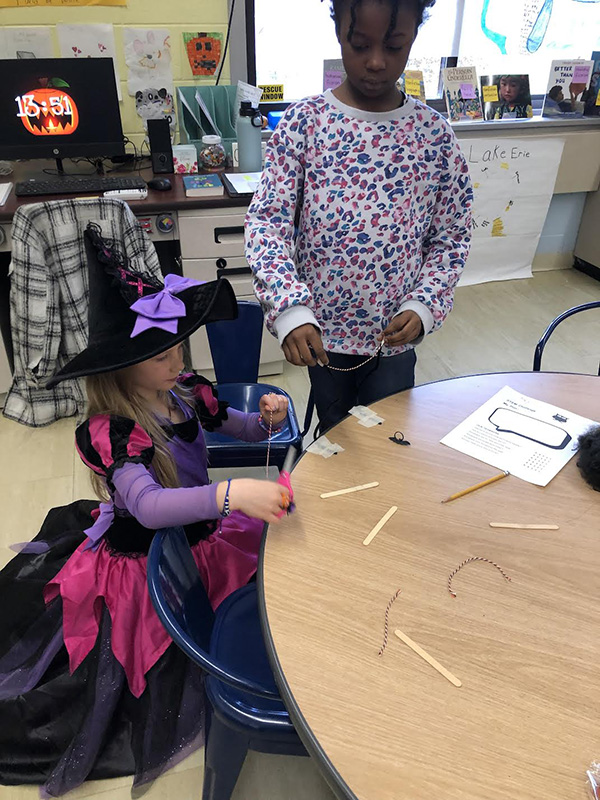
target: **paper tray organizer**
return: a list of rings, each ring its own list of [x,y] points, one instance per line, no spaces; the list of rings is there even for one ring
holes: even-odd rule
[[[202,144],[202,136],[217,134],[222,137],[224,147],[230,158],[232,154],[232,145],[237,139],[234,123],[234,116],[237,86],[177,86],[178,102],[178,123],[181,143],[187,143],[194,144],[199,152]],[[213,127],[196,99],[197,91],[203,100],[216,128]]]

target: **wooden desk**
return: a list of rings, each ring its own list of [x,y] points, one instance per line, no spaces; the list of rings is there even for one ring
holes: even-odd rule
[[[249,205],[249,198],[230,198],[225,192],[222,197],[210,198],[190,198],[186,197],[181,174],[155,176],[150,169],[109,173],[107,177],[129,176],[142,178],[147,181],[155,177],[166,177],[171,181],[173,189],[165,191],[148,190],[148,196],[145,200],[133,201],[127,201],[134,213],[139,216],[165,211],[174,212],[191,209],[206,208],[224,208],[244,206]],[[47,202],[55,200],[68,199],[79,196],[93,197],[93,194],[79,195],[47,195],[32,197],[16,197],[14,188],[4,206],[0,206],[0,222],[10,222],[17,208],[22,205],[38,202]],[[1,179],[11,181],[15,184],[19,181],[25,179],[25,173],[18,170],[21,165],[17,164],[14,174]],[[31,162],[26,162],[28,171],[32,170]]]
[[[264,625],[277,681],[303,740],[318,761],[337,796],[369,800],[584,800],[586,768],[600,756],[600,495],[584,484],[573,459],[545,489],[511,477],[443,506],[440,500],[499,471],[440,444],[439,439],[504,385],[594,419],[600,417],[600,377],[544,373],[508,373],[455,379],[422,386],[374,405],[386,423],[367,430],[351,416],[327,435],[346,450],[328,459],[306,453],[291,476],[299,509],[287,522],[267,531],[259,582]],[[392,634],[399,627],[463,681],[456,689]],[[491,564],[470,563],[454,578],[455,600],[446,590],[449,573],[471,555],[495,560],[513,579],[508,584]],[[561,530],[533,532],[490,529],[489,521],[559,524]],[[377,480],[379,488],[323,501],[319,493]],[[368,548],[362,545],[363,538],[393,504],[399,510]],[[379,658],[386,604],[399,587],[402,591],[390,612],[390,637],[386,652]],[[387,440],[398,429],[412,444],[403,448]]]

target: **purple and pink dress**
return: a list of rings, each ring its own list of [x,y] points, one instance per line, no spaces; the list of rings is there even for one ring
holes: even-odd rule
[[[79,501],[50,511],[37,537],[0,572],[0,590],[4,611],[0,616],[0,785],[40,784],[43,797],[57,797],[86,780],[135,775],[134,786],[151,780],[203,744],[204,711],[203,672],[173,644],[153,609],[146,585],[147,551],[157,528],[183,526],[213,609],[234,590],[246,584],[255,573],[264,523],[236,511],[222,519],[216,501],[216,486],[209,483],[203,428],[249,441],[260,441],[268,436],[256,414],[243,414],[218,400],[210,382],[196,375],[185,375],[181,381],[190,391],[194,408],[180,402],[186,420],[175,424],[161,419],[176,466],[181,488],[165,489],[157,482],[151,464],[155,448],[149,435],[133,420],[111,415],[97,415],[77,427],[76,446],[85,464],[105,478],[112,502]]]

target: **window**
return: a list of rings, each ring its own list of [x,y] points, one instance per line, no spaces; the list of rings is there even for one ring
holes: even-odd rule
[[[458,66],[476,65],[479,75],[508,73],[529,73],[532,93],[545,94],[550,65],[552,59],[590,58],[592,50],[600,50],[600,0],[437,0],[412,49],[408,68],[423,70],[428,98],[438,98],[440,58],[458,53]],[[250,13],[254,12],[256,62],[256,82],[260,84],[279,83],[284,85],[285,100],[290,101],[323,91],[323,60],[340,58],[340,52],[329,10],[329,0],[250,0],[247,4]]]

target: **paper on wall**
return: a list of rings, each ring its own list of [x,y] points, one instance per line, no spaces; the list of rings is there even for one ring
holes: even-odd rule
[[[98,24],[60,24],[56,26],[61,56],[65,58],[112,58],[115,74],[118,97],[122,99],[119,76],[116,61],[116,53],[113,24],[96,23]]]
[[[127,6],[127,0],[0,0],[0,8],[6,7],[15,8],[28,7],[26,8],[57,6],[65,7],[66,6]]]
[[[223,46],[223,34],[219,32],[182,32],[183,41],[191,71],[194,76],[211,76],[215,74],[221,61]]]
[[[524,139],[509,139],[497,138],[460,140],[460,145],[468,163],[474,190],[472,248],[466,267],[460,281],[460,286],[510,278],[527,278],[532,276],[531,268],[552,197],[564,144],[562,139],[533,137]]]
[[[568,462],[576,452],[578,437],[597,423],[558,407],[523,395],[506,385],[478,409],[443,438],[441,443],[536,485],[545,486]]]
[[[123,35],[125,59],[128,68],[128,92],[132,96],[141,90],[153,89],[157,91],[164,89],[172,96],[174,91],[171,63],[170,36],[168,29],[150,28],[123,28]]]
[[[0,59],[50,58],[54,55],[51,31],[49,27],[5,27],[0,29]]]
[[[132,28],[124,28],[123,32],[125,59],[128,69],[128,90],[130,95],[135,96],[136,113],[143,119],[146,130],[148,119],[166,119],[173,131],[176,126],[176,120],[174,98],[174,89],[171,65],[170,36],[168,29]]]

